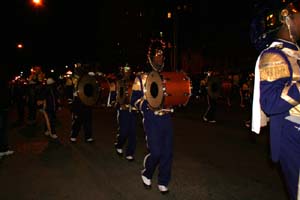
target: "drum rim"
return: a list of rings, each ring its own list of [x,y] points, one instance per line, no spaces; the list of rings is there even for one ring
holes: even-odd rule
[[[146,80],[145,87],[145,92],[144,92],[146,100],[147,100],[150,108],[157,109],[161,108],[162,104],[163,104],[164,96],[163,85],[163,81],[161,76],[159,72],[155,71],[151,71],[148,75]],[[155,80],[159,82],[155,84],[159,85],[158,86],[158,93],[156,98],[153,98],[150,91],[151,91],[151,86],[152,84]],[[155,78],[154,80],[152,79]]]
[[[94,91],[92,96],[89,97],[84,94],[84,84],[79,84],[83,81],[89,81],[88,83],[90,83],[93,87],[98,89],[97,84],[97,82],[95,78],[91,76],[87,75],[83,75],[79,80],[78,82],[77,89],[78,95],[81,100],[84,103],[89,106],[95,105],[97,102],[99,98],[99,90],[98,92]],[[91,80],[93,81],[90,82],[90,80]]]

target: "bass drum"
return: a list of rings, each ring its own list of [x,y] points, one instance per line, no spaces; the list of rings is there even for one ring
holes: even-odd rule
[[[130,100],[132,92],[133,81],[128,79],[120,79],[122,80],[118,80],[116,86],[117,84],[116,99],[117,103],[121,105],[130,104]]]
[[[101,106],[106,104],[109,95],[110,89],[110,85],[108,81],[104,76],[100,76],[96,75],[97,76],[91,76],[87,74],[81,76],[78,80],[77,87],[77,91],[79,98],[83,104],[87,105],[88,106],[97,106],[101,105]]]
[[[190,78],[183,72],[163,72],[159,73],[155,71],[153,71],[148,74],[145,86],[145,90],[144,93],[147,100],[149,104],[149,106],[155,110],[162,109],[169,109],[175,106],[184,106],[188,103],[191,93],[192,88]]]

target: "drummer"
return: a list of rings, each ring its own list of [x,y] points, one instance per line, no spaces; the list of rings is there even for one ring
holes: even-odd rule
[[[171,178],[171,172],[173,156],[173,127],[170,110],[157,110],[150,108],[147,99],[144,98],[144,86],[146,81],[147,75],[146,73],[141,73],[136,76],[132,90],[131,105],[141,111],[143,118],[143,122],[146,138],[146,145],[149,153],[144,158],[144,164],[143,169],[141,172],[141,178],[145,188],[150,190],[152,183],[153,175],[157,167],[158,169],[158,175],[157,182],[159,191],[163,194],[165,194],[169,192],[168,186]],[[154,71],[160,72],[163,70],[165,57],[164,52],[166,46],[164,41],[160,39],[153,39],[150,44],[147,55],[148,63]]]
[[[118,90],[117,91],[116,102],[117,118],[118,128],[115,145],[116,152],[119,156],[123,156],[123,148],[127,142],[125,154],[125,159],[128,161],[133,161],[136,147],[136,131],[137,113],[137,109],[131,107],[129,100],[129,87],[132,87],[132,84],[130,84],[131,68],[127,63],[125,66],[120,68],[120,78],[117,82],[117,86]]]

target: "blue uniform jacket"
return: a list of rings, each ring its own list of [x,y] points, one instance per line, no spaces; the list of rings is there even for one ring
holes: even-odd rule
[[[280,40],[277,46],[269,48],[262,52],[259,63],[260,79],[260,102],[262,110],[266,113],[270,120],[270,134],[271,156],[273,161],[278,161],[280,153],[280,146],[286,144],[282,144],[282,135],[286,133],[284,128],[287,123],[293,123],[297,126],[300,126],[300,97],[299,86],[300,74],[299,65],[297,61],[296,56],[300,57],[300,53],[294,44]]]

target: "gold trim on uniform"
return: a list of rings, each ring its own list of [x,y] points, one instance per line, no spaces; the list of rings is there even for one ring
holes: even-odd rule
[[[291,108],[289,112],[291,116],[295,116],[300,117],[300,105],[298,105],[296,106],[292,108]]]
[[[132,90],[137,91],[141,91],[141,87],[140,83],[139,78],[135,78],[132,88]]]
[[[300,93],[300,83],[298,82],[295,83],[298,90]]]
[[[290,104],[294,106],[298,105],[299,103],[299,101],[294,100],[294,99],[289,96],[288,97],[288,92],[291,87],[292,86],[285,86],[281,94],[281,98],[283,99]]]
[[[140,79],[137,77],[136,77],[132,86],[132,90],[139,91],[143,90],[142,89],[140,82]],[[145,85],[147,77],[147,74],[141,74],[140,77],[143,85]]]
[[[270,53],[266,53],[261,57],[259,65],[260,71],[260,80],[263,81],[267,81],[271,82],[277,80],[281,78],[286,78],[290,77],[290,72],[288,66],[288,65],[284,59],[280,54],[271,52]]]

